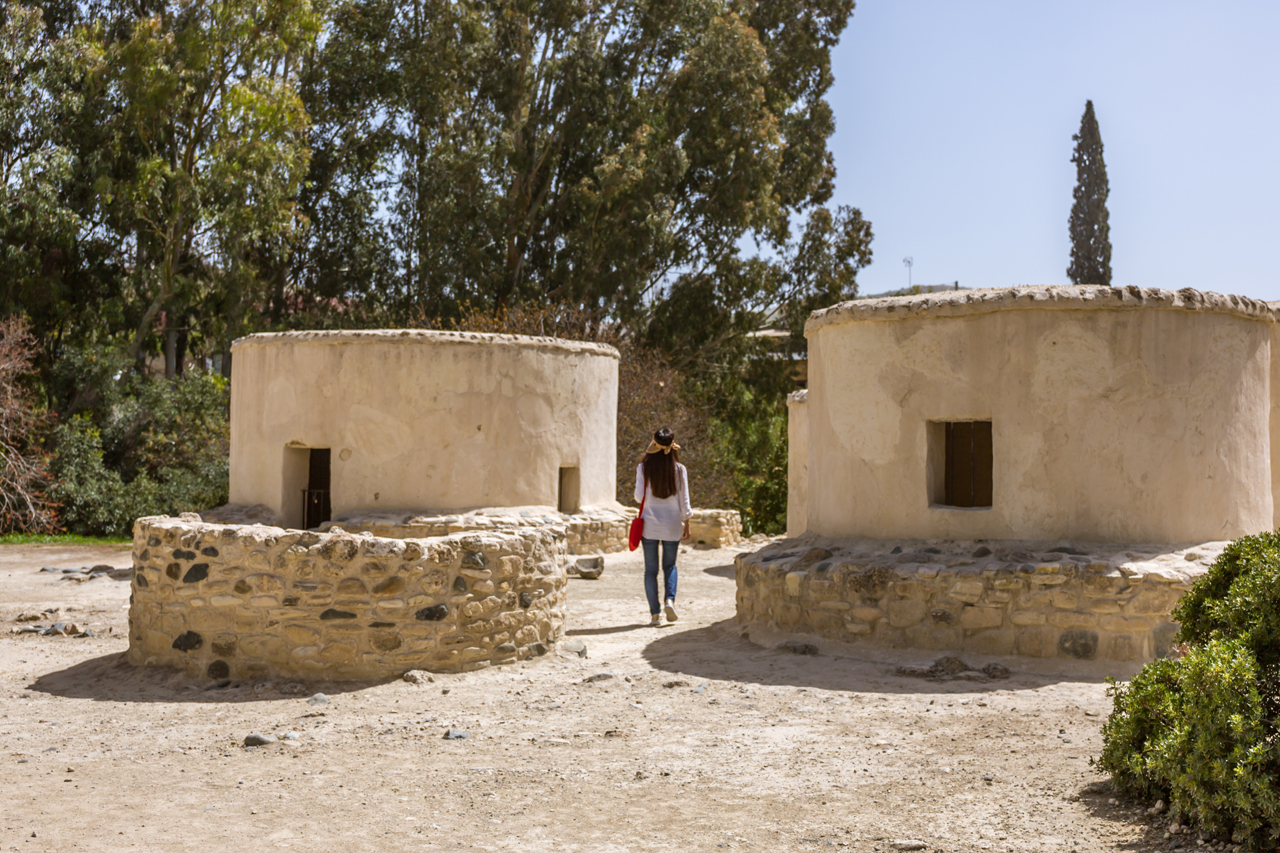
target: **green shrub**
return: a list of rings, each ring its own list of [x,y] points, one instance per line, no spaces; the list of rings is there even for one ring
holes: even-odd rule
[[[1280,705],[1280,679],[1276,678],[1280,638],[1280,535],[1269,533],[1240,539],[1230,545],[1176,607],[1173,617],[1182,623],[1178,639],[1188,646],[1183,657],[1151,662],[1126,685],[1113,683],[1109,691],[1115,705],[1103,729],[1104,746],[1097,764],[1121,790],[1134,795],[1167,797],[1173,809],[1210,833],[1223,836],[1240,833],[1253,850],[1280,841],[1280,747],[1277,743],[1277,709]]]
[[[106,351],[74,353],[63,365],[64,375],[73,376],[80,370],[81,384],[66,383],[67,408],[76,412],[55,429],[51,495],[59,504],[61,522],[69,531],[84,535],[115,536],[129,535],[135,517],[203,510],[226,502],[228,493],[229,393],[223,377],[193,372],[172,380],[129,374]]]

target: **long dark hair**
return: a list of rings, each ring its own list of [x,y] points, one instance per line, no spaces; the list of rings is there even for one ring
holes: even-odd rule
[[[678,450],[673,449],[669,452],[646,453],[643,462],[644,474],[654,498],[668,498],[676,493],[676,464],[679,460]],[[673,443],[674,437],[671,430],[664,427],[654,434],[653,439],[657,444],[666,447]]]

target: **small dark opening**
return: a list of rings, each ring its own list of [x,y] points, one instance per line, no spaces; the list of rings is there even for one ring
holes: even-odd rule
[[[966,508],[991,507],[993,490],[993,458],[992,425],[991,421],[945,422],[944,479],[944,505]]]
[[[304,511],[304,529],[312,529],[331,519],[330,487],[331,467],[331,451],[327,448],[322,449],[314,448],[309,451],[309,461],[308,484],[303,493]]]

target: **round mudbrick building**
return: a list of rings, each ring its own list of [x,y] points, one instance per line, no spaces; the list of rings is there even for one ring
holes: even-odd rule
[[[1082,286],[963,291],[852,301],[813,313],[807,324],[809,363],[807,395],[791,400],[792,417],[790,534],[808,531],[822,536],[968,540],[982,539],[1075,540],[1102,542],[1196,542],[1228,539],[1273,528],[1272,424],[1273,310],[1265,302],[1201,292]]]
[[[606,345],[546,338],[417,330],[304,332],[250,335],[235,342],[231,411],[230,500],[236,506],[264,505],[285,528],[315,528],[331,518],[360,513],[379,514],[403,510],[436,515],[477,508],[541,506],[572,514],[585,506],[617,506],[615,460],[618,352]]]

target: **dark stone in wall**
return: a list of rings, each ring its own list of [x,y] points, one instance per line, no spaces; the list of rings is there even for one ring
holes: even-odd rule
[[[482,569],[486,568],[486,560],[483,552],[473,551],[466,551],[463,556],[461,565],[465,567]]]
[[[286,597],[282,599],[282,606],[297,606],[299,602],[299,597]]]
[[[1177,634],[1180,629],[1180,623],[1167,622],[1156,626],[1153,630],[1153,636],[1154,654],[1156,658],[1166,658],[1171,656]]]
[[[197,650],[203,646],[203,639],[200,634],[193,631],[187,631],[177,637],[172,644],[172,648],[185,652]]]
[[[535,656],[543,656],[548,652],[548,648],[543,642],[536,642],[531,644],[529,648]]]
[[[195,559],[197,555],[194,551],[182,549],[176,549],[173,553],[175,558],[182,560],[191,560]]]
[[[352,619],[356,618],[356,614],[346,611],[331,608],[321,612],[320,619],[323,621],[328,621],[342,619]]]
[[[461,576],[457,576],[452,585],[453,590],[459,593],[466,593],[468,590],[468,586],[465,578]]]
[[[251,586],[243,579],[238,581],[234,586],[234,591],[239,594],[248,594],[251,590]]]
[[[374,622],[370,623],[369,627],[374,629],[381,628],[390,628],[395,627],[395,623],[391,622]]]
[[[533,599],[531,593],[523,592],[519,596],[520,607],[527,610],[531,606]]]
[[[1065,654],[1078,659],[1085,660],[1093,659],[1096,655],[1098,646],[1098,636],[1096,632],[1083,629],[1072,629],[1063,632],[1059,639],[1058,646],[1059,650]]]
[[[401,592],[405,587],[405,583],[403,579],[398,577],[392,577],[386,579],[374,586],[373,591],[376,594],[395,594]]]
[[[175,562],[168,564],[165,570],[165,573],[170,579],[177,580],[181,573],[181,565]]]
[[[205,580],[208,576],[209,565],[206,563],[197,563],[192,566],[183,577],[183,583],[192,583]]]
[[[230,669],[228,663],[222,660],[214,660],[207,668],[207,673],[208,677],[215,680],[219,680],[227,678],[230,674]]]
[[[418,611],[415,615],[416,619],[422,621],[440,621],[444,619],[448,616],[448,609],[446,605],[440,604],[433,606],[424,608]]]
[[[218,549],[210,546],[201,549],[200,553],[204,556],[209,557],[217,557],[219,553]]]
[[[211,650],[217,655],[221,657],[227,657],[234,656],[236,652],[236,640],[230,640],[225,642],[211,642]]]
[[[951,611],[944,609],[938,608],[930,611],[930,618],[936,624],[952,624],[955,620],[955,616]]]
[[[147,588],[149,585],[149,583],[145,576],[139,573],[135,575],[135,582],[138,587],[143,588]]]

